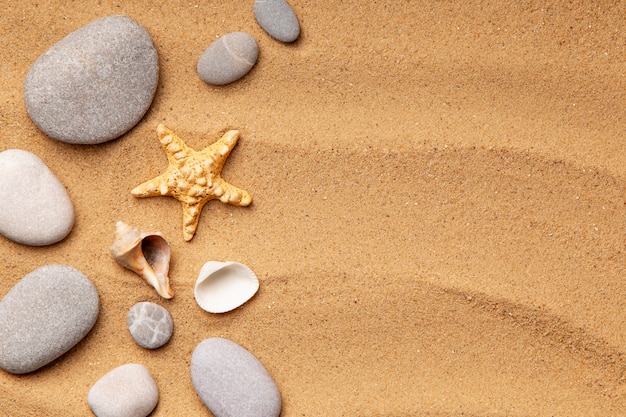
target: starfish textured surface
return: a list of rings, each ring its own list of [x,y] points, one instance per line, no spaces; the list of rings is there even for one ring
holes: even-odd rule
[[[160,123],[157,129],[157,134],[162,147],[166,154],[169,162],[167,170],[162,174],[135,187],[131,192],[132,196],[139,197],[170,196],[179,200],[183,208],[183,236],[186,242],[192,239],[196,230],[202,209],[207,202],[214,199],[237,206],[247,206],[251,203],[252,199],[249,193],[226,182],[221,176],[221,171],[226,160],[239,138],[239,132],[235,130],[228,131],[216,142],[200,151],[196,151],[185,144],[185,142],[172,131]]]

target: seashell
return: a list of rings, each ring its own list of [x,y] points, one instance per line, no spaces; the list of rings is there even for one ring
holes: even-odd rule
[[[110,249],[113,257],[119,264],[143,277],[147,282],[155,288],[158,294],[167,299],[173,298],[174,293],[170,286],[168,274],[170,259],[170,250],[169,245],[159,232],[151,233],[144,232],[119,220],[116,224],[115,240]]]
[[[197,303],[204,310],[211,313],[222,313],[230,311],[240,306],[252,298],[259,288],[259,283],[258,279],[252,270],[243,264],[229,261],[225,262],[209,261],[202,266],[194,288],[194,295]]]

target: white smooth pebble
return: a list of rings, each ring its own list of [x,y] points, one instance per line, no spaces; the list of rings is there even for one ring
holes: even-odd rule
[[[10,149],[0,153],[0,234],[11,240],[22,244],[34,246],[45,246],[61,241],[69,234],[74,224],[74,209],[67,191],[58,179],[41,159],[28,151],[17,149]]]
[[[213,85],[224,85],[236,81],[248,73],[256,63],[259,53],[259,49],[256,40],[250,35],[243,32],[232,32],[222,36],[210,45],[202,54],[197,64],[197,71],[200,77],[206,82]]]
[[[298,37],[300,33],[300,27],[299,22],[295,13],[288,3],[284,0],[255,0],[253,8],[255,18],[261,27],[273,38],[282,42],[289,43],[295,41]]]
[[[98,380],[89,391],[87,399],[89,406],[94,414],[98,417],[147,417],[157,405],[159,396],[157,384],[148,369],[140,364],[126,364],[112,370]]]

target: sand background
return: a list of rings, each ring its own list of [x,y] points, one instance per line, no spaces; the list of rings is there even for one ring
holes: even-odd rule
[[[101,313],[91,333],[71,351],[42,370],[21,377],[0,372],[0,416],[90,416],[86,398],[90,386],[109,370],[126,363],[142,363],[150,369],[160,389],[160,401],[152,416],[210,416],[192,388],[188,369],[192,351],[205,337],[222,336],[237,342],[258,357],[276,381],[283,398],[282,416],[623,416],[626,411],[626,274],[625,249],[626,129],[625,2],[619,1],[524,2],[335,1],[289,0],[303,27],[298,42],[288,45],[272,40],[254,21],[251,1],[4,1],[0,3],[0,150],[21,147],[40,156],[66,187],[76,208],[76,226],[64,242],[44,248],[28,247],[0,238],[0,297],[28,272],[49,262],[76,266],[94,282],[101,298]],[[23,102],[23,80],[29,67],[39,55],[70,32],[101,16],[124,13],[141,23],[153,37],[160,59],[160,82],[152,107],[136,127],[117,140],[96,146],[69,145],[46,137],[29,120]],[[253,194],[253,205],[242,209],[214,201],[206,205],[194,240],[183,242],[181,205],[172,198],[133,199],[130,189],[162,172],[168,165],[155,134],[157,123],[165,123],[196,149],[206,147],[227,128],[240,129],[242,137],[223,169],[223,177]],[[171,280],[176,296],[166,301],[138,277],[117,265],[109,254],[116,220],[164,234],[172,249]],[[204,261],[232,260],[248,264],[261,279],[260,291],[249,303],[230,313],[215,316],[199,309],[193,297],[193,284]],[[202,82],[194,70],[199,56],[218,36],[233,31],[247,31],[260,45],[259,62],[243,80],[215,88]],[[168,308],[175,320],[175,333],[168,345],[152,352],[135,345],[126,328],[126,312],[138,301],[153,301]]]

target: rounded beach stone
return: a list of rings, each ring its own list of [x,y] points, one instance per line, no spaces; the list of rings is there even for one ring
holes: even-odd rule
[[[281,410],[281,396],[275,383],[264,367],[255,356],[239,345],[229,340],[221,338],[209,338],[200,343],[194,350],[191,360],[191,377],[194,388],[202,401],[215,417],[278,417]]]
[[[89,391],[87,400],[92,412],[98,417],[146,417],[153,411],[158,402],[158,388],[154,379],[147,368],[140,364],[126,364],[112,370],[98,380]]]
[[[52,264],[41,267],[24,276],[7,294],[0,302],[0,368],[15,374],[32,372],[55,360],[73,347],[86,336],[96,322],[99,310],[99,299],[95,286],[86,276],[72,267]]]
[[[161,347],[169,341],[172,335],[173,327],[173,319],[169,312],[164,308],[157,304],[149,302],[139,302],[130,309],[127,318],[127,324],[131,335],[137,344],[148,349],[155,349]]]
[[[0,234],[11,240],[23,244],[34,246],[42,246],[55,243],[65,238],[70,232],[74,224],[74,209],[67,191],[43,161],[35,155],[27,151],[16,149],[10,149],[0,153]]]
[[[127,16],[108,16],[96,20],[69,34],[41,55],[30,67],[24,83],[24,95],[27,112],[33,121],[46,135],[64,142],[76,144],[97,144],[117,138],[132,128],[142,117],[148,109],[155,94],[158,80],[158,56],[150,35],[142,26]]]
[[[272,37],[278,40],[286,43],[295,41],[298,37],[300,33],[300,28],[298,20],[293,10],[285,0],[255,0],[253,8],[255,17],[260,26]]]
[[[256,62],[258,57],[259,50],[256,40],[250,35],[243,32],[232,32],[222,36],[208,47],[201,56],[197,65],[197,71],[199,75],[205,82],[215,85],[222,85],[230,83],[239,79],[249,72]]]

